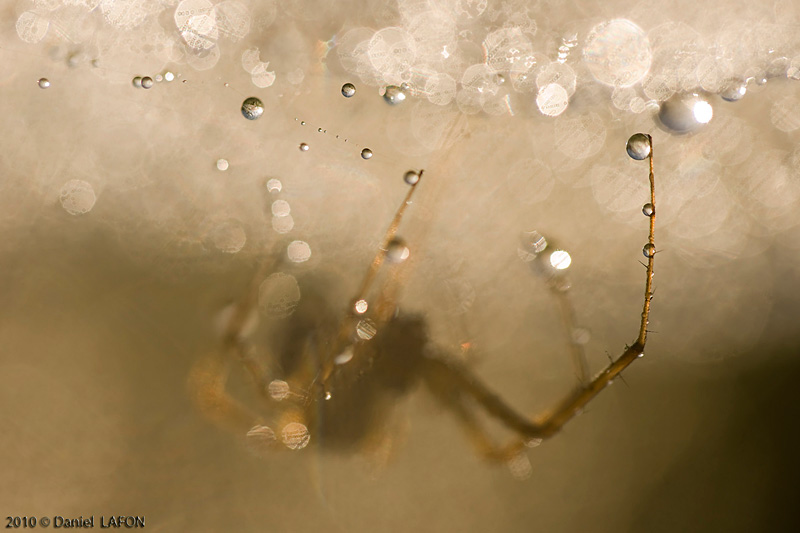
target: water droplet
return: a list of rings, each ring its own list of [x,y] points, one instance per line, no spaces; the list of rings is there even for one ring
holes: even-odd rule
[[[168,82],[174,81],[175,77],[174,73],[168,71],[164,73],[164,80]]]
[[[732,83],[722,90],[720,94],[721,98],[729,102],[734,102],[739,100],[746,94],[747,88],[746,83],[739,81],[734,82],[736,83]]]
[[[132,79],[132,83],[133,87],[137,88],[141,88],[142,86],[142,77],[138,76],[137,76]]]
[[[384,100],[391,105],[398,105],[403,102],[406,98],[406,94],[401,87],[393,85],[388,85],[385,89],[383,96]]]
[[[49,88],[51,84],[47,78],[40,78],[37,83],[40,88],[45,89]]]
[[[282,191],[282,184],[279,179],[272,178],[267,181],[266,187],[270,193],[276,193]]]
[[[568,268],[571,264],[571,257],[569,253],[563,250],[555,250],[550,256],[549,261],[551,266],[557,270],[564,270]]]
[[[356,327],[356,333],[359,338],[363,340],[369,340],[373,338],[377,332],[377,329],[373,321],[369,319],[364,319],[359,321]]]
[[[373,155],[373,154],[372,150],[368,148],[364,148],[361,152],[361,157],[366,160],[370,159]]]
[[[368,307],[368,303],[367,301],[363,299],[358,299],[354,304],[354,311],[358,314],[363,314],[367,311]]]
[[[63,185],[60,192],[60,203],[65,210],[72,215],[80,215],[85,214],[91,211],[96,201],[96,195],[91,184],[85,181],[79,180],[70,180]]]
[[[256,97],[249,97],[244,100],[241,107],[241,111],[244,117],[249,120],[255,120],[262,116],[264,109],[263,101]]]
[[[547,248],[548,244],[546,240],[541,234],[536,231],[529,232],[523,232],[520,236],[520,243],[518,247],[518,256],[525,262],[530,262],[534,260],[538,254],[542,252]]]
[[[346,83],[342,86],[341,91],[342,95],[348,98],[349,98],[355,95],[356,91],[356,87],[351,83]]]
[[[281,380],[274,380],[269,383],[268,388],[268,392],[270,396],[273,400],[280,401],[284,400],[289,396],[290,392],[290,388],[289,384],[285,381]]]
[[[332,396],[331,392],[327,391],[326,390],[324,397],[324,398],[326,401],[331,399],[332,397]]]
[[[580,327],[572,328],[571,337],[573,343],[579,345],[585,345],[590,341],[591,337],[591,333],[588,329]]]
[[[654,208],[653,204],[649,203],[647,203],[643,205],[642,211],[644,215],[649,217],[653,215],[655,211]]]
[[[655,244],[649,243],[643,247],[643,253],[645,257],[650,258],[654,256],[656,252]]]
[[[684,94],[674,96],[662,104],[657,116],[661,125],[668,131],[675,134],[684,134],[694,132],[712,119],[713,115],[713,109],[710,103],[698,94]]]
[[[308,151],[310,147],[309,146],[307,143],[302,143],[299,145],[299,149],[304,152]]]
[[[145,89],[148,89],[153,87],[154,81],[151,77],[145,77],[141,78],[141,87]]]
[[[308,444],[310,440],[310,435],[306,426],[298,422],[292,422],[283,427],[281,434],[281,438],[285,446],[293,450],[297,450],[305,448]]]
[[[650,136],[642,133],[636,133],[628,139],[626,146],[626,150],[628,154],[632,159],[641,161],[649,157],[651,152]]]
[[[301,126],[305,126],[306,124],[306,122],[305,121],[301,121]]]
[[[318,127],[318,132],[321,133],[323,133],[323,129],[320,127],[319,129]]]
[[[405,173],[404,178],[405,183],[409,185],[415,185],[420,181],[420,175],[417,171],[410,170]]]
[[[218,159],[216,162],[216,166],[218,170],[222,171],[226,171],[229,167],[229,162],[225,159]]]
[[[410,252],[404,241],[402,239],[395,237],[388,244],[385,252],[387,261],[397,264],[406,260],[409,256]]]

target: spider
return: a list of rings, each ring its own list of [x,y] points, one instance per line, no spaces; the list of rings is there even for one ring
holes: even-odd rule
[[[589,380],[581,348],[574,349],[573,357],[581,379],[580,385],[553,408],[534,419],[521,415],[488,387],[461,362],[450,356],[430,340],[423,317],[399,312],[396,305],[403,279],[395,270],[381,286],[372,305],[365,299],[385,263],[402,263],[409,251],[395,233],[424,172],[409,171],[404,178],[410,189],[388,228],[382,243],[344,317],[338,317],[312,279],[303,280],[304,294],[272,343],[272,357],[280,375],[270,375],[254,355],[249,333],[258,307],[258,287],[267,275],[279,269],[282,254],[275,252],[258,269],[247,292],[225,312],[220,339],[213,352],[195,364],[188,379],[191,396],[202,413],[212,421],[268,449],[301,449],[312,443],[328,450],[347,451],[364,448],[382,434],[384,414],[417,384],[423,384],[444,407],[455,416],[478,453],[489,460],[508,463],[527,446],[553,436],[635,360],[644,354],[651,301],[654,263],[655,196],[652,137],[638,133],[628,140],[628,155],[637,160],[649,159],[650,198],[642,210],[649,220],[649,240],[642,250],[647,260],[643,310],[636,340],[594,378]],[[557,272],[557,252],[544,253],[547,241],[534,232],[527,234],[526,251],[533,267],[548,273],[550,289],[559,295],[568,326],[572,312],[564,297],[564,278]],[[240,365],[250,377],[261,403],[257,412],[231,396],[226,387],[231,364]],[[512,431],[515,436],[505,445],[496,446],[478,420],[475,404]]]

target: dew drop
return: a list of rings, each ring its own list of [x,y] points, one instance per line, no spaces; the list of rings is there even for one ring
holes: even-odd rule
[[[356,87],[351,83],[346,83],[342,86],[341,91],[342,95],[348,98],[349,98],[355,95],[356,91]]]
[[[657,116],[660,123],[667,131],[676,134],[684,134],[694,132],[712,119],[713,115],[713,109],[710,103],[698,94],[685,94],[674,96],[662,104]]]
[[[221,171],[226,171],[229,167],[229,162],[225,159],[218,159],[216,162],[216,168]]]
[[[649,217],[653,216],[654,212],[655,212],[653,204],[649,203],[647,203],[643,205],[642,211],[644,215]]]
[[[327,391],[326,390],[324,397],[324,398],[326,401],[331,399],[332,397],[332,396],[331,392]]]
[[[244,100],[241,107],[241,111],[244,117],[249,120],[255,120],[261,117],[264,111],[264,106],[262,101],[256,97],[249,97]]]
[[[302,143],[299,145],[299,149],[304,152],[308,151],[310,147],[309,146],[307,143]]]
[[[655,244],[649,243],[643,247],[643,253],[645,257],[650,258],[654,256],[656,252]]]
[[[420,178],[420,174],[414,170],[410,170],[405,173],[404,178],[405,183],[409,185],[415,185],[419,182]]]
[[[361,152],[361,157],[366,160],[370,159],[373,155],[373,154],[372,150],[368,148],[364,148]]]
[[[359,338],[363,340],[369,340],[373,338],[377,332],[377,329],[373,321],[369,319],[364,319],[359,321],[356,327],[356,333]]]
[[[388,244],[385,252],[387,261],[397,264],[406,260],[409,256],[410,252],[404,241],[399,238],[393,238]]]
[[[636,133],[628,139],[626,146],[626,150],[628,154],[632,159],[641,161],[650,156],[651,150],[650,138],[649,135],[641,133]]]
[[[721,98],[729,102],[733,102],[738,101],[746,94],[747,88],[746,83],[737,81],[726,87],[720,94]]]
[[[142,77],[138,76],[137,76],[132,79],[132,83],[133,87],[137,88],[141,88],[142,86]]]
[[[406,98],[406,94],[402,88],[395,85],[390,85],[385,88],[385,91],[383,95],[384,101],[391,105],[398,105],[403,102]]]
[[[148,89],[153,87],[154,81],[151,77],[143,77],[141,80],[141,87],[145,89]]]
[[[49,88],[51,84],[47,78],[40,78],[37,83],[38,85],[41,89],[45,89]]]

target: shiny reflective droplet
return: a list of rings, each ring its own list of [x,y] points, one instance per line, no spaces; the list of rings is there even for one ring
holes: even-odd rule
[[[358,314],[363,314],[367,311],[368,307],[368,303],[365,299],[360,299],[355,302],[354,307],[354,311]]]
[[[306,122],[305,121],[301,121],[301,126],[305,126],[306,124]]]
[[[541,234],[536,231],[529,232],[523,232],[520,236],[520,243],[518,247],[518,256],[525,262],[530,262],[534,260],[538,254],[542,252],[547,248],[548,244],[546,240]]]
[[[310,435],[306,426],[297,422],[292,422],[283,427],[281,434],[281,438],[284,445],[293,450],[297,450],[305,448],[308,444],[310,440]]]
[[[580,327],[572,328],[571,335],[571,339],[574,344],[581,345],[585,345],[590,341],[591,337],[591,333],[588,329]]]
[[[642,211],[644,215],[649,217],[653,215],[655,211],[654,208],[653,204],[649,203],[647,203],[643,205]]]
[[[359,338],[363,340],[369,340],[373,338],[377,332],[377,329],[373,321],[369,319],[364,319],[359,321],[356,327],[356,333]]]
[[[281,401],[287,398],[290,394],[290,388],[289,384],[285,381],[281,380],[274,380],[269,383],[268,388],[268,393],[272,399],[277,401]]]
[[[143,77],[141,80],[141,87],[145,89],[147,89],[152,88],[154,84],[154,80],[150,77]]]
[[[420,175],[417,171],[410,170],[405,173],[404,178],[405,183],[409,185],[415,185],[420,181]]]
[[[132,79],[132,83],[133,87],[137,88],[141,88],[142,86],[142,77],[138,76],[137,76]]]
[[[645,257],[650,258],[654,256],[656,252],[655,244],[649,243],[643,247],[643,253]]]
[[[305,152],[309,150],[310,146],[306,143],[302,143],[298,146],[300,150]]]
[[[649,135],[641,133],[636,133],[628,139],[626,146],[626,151],[631,158],[635,160],[643,160],[650,156],[651,150],[650,138]]]
[[[40,78],[37,83],[40,88],[45,89],[49,88],[51,84],[47,78]]]
[[[241,108],[242,115],[249,120],[255,120],[262,116],[264,111],[264,106],[262,101],[256,97],[249,97],[243,101]]]
[[[342,95],[348,98],[349,98],[355,95],[356,91],[356,87],[351,83],[346,83],[342,86],[341,91]]]
[[[341,353],[334,358],[334,363],[337,365],[342,365],[347,363],[352,360],[353,356],[353,351],[352,346],[348,346],[348,347],[344,349]]]
[[[742,82],[736,82],[723,89],[720,95],[723,99],[729,102],[734,102],[739,100],[746,94],[747,88],[746,83]]]
[[[160,75],[156,75],[154,79],[155,81],[155,82],[159,83],[163,81],[163,76],[159,74]]]
[[[684,134],[694,132],[707,123],[713,118],[713,109],[710,103],[698,94],[683,94],[674,96],[662,104],[657,116],[660,123],[667,131],[676,134]]]
[[[96,201],[96,195],[91,184],[82,180],[70,180],[63,185],[60,192],[60,202],[63,208],[71,215],[82,215],[91,211]]]
[[[175,77],[174,73],[168,71],[164,73],[164,80],[168,82],[174,81]]]
[[[387,86],[383,95],[384,100],[391,105],[397,105],[403,102],[406,98],[406,94],[401,87],[393,85]]]
[[[290,261],[298,263],[307,261],[311,255],[311,250],[309,245],[303,241],[292,241],[287,248],[287,254]]]
[[[276,193],[282,191],[282,184],[280,180],[273,178],[267,181],[266,187],[270,193]]]
[[[364,148],[361,152],[361,157],[366,160],[370,159],[373,155],[373,154],[372,150],[368,148]]]
[[[326,401],[331,399],[332,397],[332,396],[331,392],[327,391],[326,390],[324,397],[324,398]]]
[[[289,203],[284,200],[277,200],[271,204],[271,211],[274,217],[285,217],[290,214],[291,210]]]
[[[387,261],[397,264],[406,260],[409,256],[410,252],[403,239],[397,238],[393,238],[388,244],[385,253]]]
[[[216,168],[221,171],[226,171],[229,167],[229,162],[225,159],[218,159],[216,162]]]
[[[568,268],[571,264],[571,257],[569,253],[563,250],[555,250],[550,256],[549,261],[551,266],[557,270],[564,270]]]
[[[321,133],[323,133],[323,129],[320,127],[319,129],[318,127],[318,132]]]

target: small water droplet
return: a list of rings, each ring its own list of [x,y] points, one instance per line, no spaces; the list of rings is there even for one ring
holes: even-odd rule
[[[302,143],[299,145],[299,149],[304,152],[308,151],[310,147],[309,146],[307,143]]]
[[[650,258],[654,256],[656,252],[655,244],[649,243],[643,247],[643,253],[645,257]]]
[[[137,76],[132,79],[132,83],[133,87],[137,88],[141,88],[142,86],[142,77],[138,76]]]
[[[331,399],[332,397],[332,396],[331,392],[327,391],[326,390],[324,397],[324,398],[326,401]]]
[[[364,319],[359,321],[356,327],[356,332],[358,337],[363,340],[369,340],[373,338],[377,332],[377,329],[373,321],[369,319]]]
[[[346,83],[342,86],[341,91],[342,95],[348,98],[349,98],[355,95],[356,91],[356,87],[351,83]]]
[[[154,81],[151,77],[141,77],[141,87],[145,89],[148,89],[153,87]]]
[[[354,309],[357,314],[363,314],[367,311],[368,307],[368,303],[365,299],[360,299],[356,301],[354,305]]]
[[[222,171],[226,171],[229,167],[229,162],[225,159],[218,159],[216,162],[216,166],[218,170]]]
[[[406,94],[401,87],[393,85],[387,86],[383,95],[384,100],[391,105],[398,105],[403,102],[406,98]]]
[[[306,125],[306,122],[305,121],[301,121],[301,125],[304,126]]]
[[[38,85],[41,89],[45,89],[49,88],[51,84],[47,78],[41,78],[37,81]]]
[[[370,159],[373,155],[373,154],[372,150],[368,148],[364,148],[361,152],[361,157],[366,160]]]
[[[420,178],[420,174],[414,170],[410,170],[405,173],[404,178],[405,183],[409,185],[415,185],[419,182]]]
[[[729,102],[733,102],[738,101],[746,94],[747,88],[746,82],[737,81],[724,88],[720,94],[721,98]]]
[[[655,211],[654,208],[653,204],[649,203],[647,203],[643,205],[642,211],[644,215],[649,217],[653,215]]]
[[[628,139],[626,146],[626,150],[628,154],[632,159],[641,161],[650,156],[651,150],[650,138],[649,135],[641,133],[636,133]]]
[[[318,132],[321,133],[323,133],[323,129],[320,127],[319,129],[318,127]]]
[[[264,111],[264,106],[262,101],[256,97],[248,97],[243,102],[241,108],[242,115],[249,120],[255,120],[262,116]]]
[[[385,252],[387,261],[397,264],[406,260],[409,256],[410,252],[404,241],[400,238],[394,237],[388,244]]]

